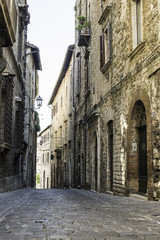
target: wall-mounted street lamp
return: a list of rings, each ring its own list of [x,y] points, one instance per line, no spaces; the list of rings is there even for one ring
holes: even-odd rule
[[[42,105],[43,100],[39,95],[36,100],[37,105],[37,109],[39,109]]]
[[[39,96],[36,98],[36,102],[37,108],[25,108],[25,113],[29,112],[30,111],[34,111],[38,109],[42,106],[43,99]],[[18,97],[16,97],[17,99],[18,99]],[[17,101],[18,101],[18,100],[17,100]]]

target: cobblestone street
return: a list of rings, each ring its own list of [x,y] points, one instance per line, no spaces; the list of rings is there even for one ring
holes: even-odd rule
[[[121,197],[81,190],[62,190],[58,189],[42,190],[28,189],[26,190],[22,190],[0,194],[0,239],[7,240],[39,239],[50,240],[59,239],[89,240],[87,239],[94,240],[119,240],[123,239],[130,240],[135,239],[149,240],[160,239],[160,202],[150,202],[134,198]]]

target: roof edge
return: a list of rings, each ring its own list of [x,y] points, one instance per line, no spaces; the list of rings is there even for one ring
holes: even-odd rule
[[[67,50],[64,60],[60,73],[55,86],[52,93],[51,97],[48,103],[48,105],[51,105],[55,97],[62,82],[63,78],[64,78],[67,71],[69,67],[71,59],[73,54],[74,48],[75,45],[73,44],[74,45],[69,45],[67,49]]]

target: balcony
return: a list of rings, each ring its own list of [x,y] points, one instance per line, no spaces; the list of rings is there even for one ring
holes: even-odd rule
[[[76,30],[80,31],[79,32],[78,37],[78,46],[86,46],[86,48],[89,44],[90,36],[90,28],[91,24],[90,20],[89,20],[84,16],[78,16],[77,18],[79,21],[79,23],[77,27],[76,26]]]
[[[90,36],[90,28],[89,27],[81,30],[79,30],[79,33],[78,46],[82,47],[80,46],[86,46],[86,48],[89,44]]]
[[[12,44],[16,41],[16,37],[17,19],[17,12],[14,0],[0,0],[0,47],[6,47],[14,45]]]

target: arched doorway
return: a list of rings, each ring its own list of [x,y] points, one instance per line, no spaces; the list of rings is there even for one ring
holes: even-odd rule
[[[147,184],[148,180],[147,165],[147,129],[146,114],[146,110],[144,105],[142,101],[138,100],[134,105],[131,115],[131,119],[128,138],[129,138],[128,161],[127,169],[128,175],[128,187],[130,192],[137,192],[145,194],[147,193]]]
[[[110,177],[109,175],[110,187],[110,191],[113,191],[113,121],[109,121],[107,125],[108,125],[108,148],[109,164],[109,171]]]

